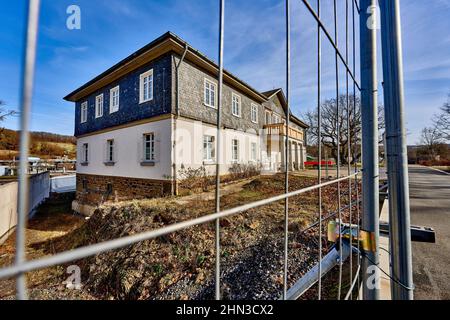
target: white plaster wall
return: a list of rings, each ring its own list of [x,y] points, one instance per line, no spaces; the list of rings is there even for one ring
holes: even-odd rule
[[[152,122],[106,132],[79,138],[77,141],[77,173],[84,174],[115,176],[164,180],[171,176],[171,150],[172,146],[171,139],[171,119],[167,119],[159,121]],[[143,133],[155,133],[155,166],[142,166],[144,148],[143,143]],[[105,165],[106,159],[106,144],[108,139],[114,139],[115,147],[115,166],[110,166]],[[82,166],[82,147],[84,143],[89,143],[89,162],[87,166]]]
[[[199,121],[184,119],[177,119],[175,124],[176,128],[175,134],[176,142],[176,151],[174,156],[174,160],[176,164],[177,172],[183,167],[197,168],[203,165],[207,168],[210,173],[215,173],[215,163],[204,162],[203,157],[203,136],[206,135],[214,136],[216,143],[216,156],[217,154],[217,131],[216,127]],[[239,163],[254,163],[261,162],[261,158],[262,150],[261,151],[262,141],[255,131],[246,132],[230,129],[222,130],[222,150],[220,159],[221,167],[220,174],[227,174],[229,167],[233,164],[232,157],[232,140],[236,138],[239,142],[240,151],[239,152]],[[256,143],[257,155],[256,162],[251,159],[251,143]]]
[[[0,245],[6,240],[10,233],[17,223],[17,204],[18,182],[11,182],[0,186]]]
[[[4,242],[14,229],[17,223],[17,212],[18,190],[18,182],[10,182],[0,186],[0,245]],[[28,201],[29,205],[29,217],[31,218],[34,213],[36,208],[46,199],[49,197],[50,183],[49,172],[42,173],[30,176],[29,183]]]
[[[80,138],[77,142],[77,173],[86,174],[165,180],[177,174],[182,167],[189,168],[197,168],[204,165],[211,174],[215,174],[215,162],[203,162],[203,135],[214,136],[217,144],[217,134],[216,127],[202,122],[185,118],[178,119],[168,119],[115,130]],[[222,150],[220,159],[221,167],[220,174],[228,174],[233,163],[232,156],[232,139],[238,139],[240,149],[238,162],[243,164],[252,163],[261,163],[264,170],[277,171],[283,161],[282,149],[278,137],[272,137],[272,146],[271,153],[267,154],[267,147],[264,141],[266,136],[261,132],[251,131],[247,132],[231,129],[223,129],[222,134]],[[155,166],[142,166],[143,154],[143,134],[155,132],[155,153],[156,157]],[[115,139],[115,166],[106,166],[106,144],[108,139]],[[89,143],[89,162],[87,166],[82,166],[82,147],[84,143]],[[257,153],[256,162],[251,157],[251,143],[256,143]],[[172,163],[176,164],[176,174],[173,170]],[[175,139],[175,149],[172,153],[173,141]]]

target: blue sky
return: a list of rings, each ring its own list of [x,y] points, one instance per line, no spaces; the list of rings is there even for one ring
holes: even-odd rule
[[[67,94],[133,52],[167,31],[174,32],[211,58],[217,61],[218,1],[196,0],[162,0],[158,1],[142,0],[69,0],[42,0],[37,61],[35,93],[33,101],[32,129],[73,135],[74,117],[74,105],[61,99]],[[404,50],[406,112],[409,144],[417,142],[422,128],[431,123],[432,116],[446,100],[450,85],[450,0],[402,0],[403,44]],[[226,4],[225,67],[230,71],[259,90],[263,91],[285,86],[285,48],[284,1],[274,0],[228,0]],[[316,106],[316,25],[301,2],[292,0],[292,108],[296,114],[300,114]],[[25,0],[3,1],[0,20],[0,99],[5,101],[9,109],[18,109],[19,85],[23,47]],[[334,97],[334,56],[330,46],[323,40],[323,98]],[[67,7],[73,4],[80,6],[82,22],[81,30],[70,30],[66,29]],[[323,17],[332,32],[332,0],[323,0]],[[345,33],[343,16],[341,16],[339,32],[340,36],[340,48],[344,50]],[[5,127],[18,129],[18,118],[6,120]],[[345,91],[345,75],[341,64],[340,73],[341,92]],[[345,0],[338,0],[340,14],[345,12]]]

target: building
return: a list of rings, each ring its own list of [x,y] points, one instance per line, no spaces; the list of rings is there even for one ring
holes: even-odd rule
[[[215,172],[218,75],[219,66],[172,33],[166,33],[65,97],[69,101],[75,102],[75,135],[77,139],[77,204],[97,204],[106,199],[121,200],[135,198],[157,196],[177,192],[178,171],[182,168],[203,166],[211,173]],[[286,132],[285,120],[286,100],[281,89],[259,92],[225,70],[222,106],[222,131],[221,174],[227,174],[230,167],[237,163],[252,163],[260,165],[265,172],[284,170],[284,139]],[[291,151],[290,170],[301,169],[306,158],[305,133],[306,125],[291,113],[289,131]]]

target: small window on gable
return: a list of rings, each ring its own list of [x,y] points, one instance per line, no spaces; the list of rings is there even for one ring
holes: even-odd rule
[[[252,103],[251,106],[251,120],[253,123],[257,123],[258,121],[258,107],[257,105]]]
[[[80,118],[81,116],[80,122],[83,123],[87,122],[87,114],[88,104],[87,102],[83,102],[81,105],[81,114]]]
[[[110,92],[110,113],[113,113],[118,111],[119,109],[120,93],[120,87],[118,86],[116,87],[111,89]]]
[[[241,115],[241,97],[238,95],[233,93],[232,96],[232,114],[235,116],[240,117]]]
[[[153,76],[153,69],[152,69],[140,75],[140,103],[143,103],[149,101],[153,99],[153,89],[154,85]]]
[[[103,98],[103,94],[99,94],[101,95],[96,96],[95,110],[95,114],[96,118],[102,117],[103,115],[103,106],[104,102]]]
[[[272,123],[271,116],[271,112],[267,110],[266,109],[265,116],[265,123],[266,125],[270,125]]]
[[[207,106],[214,108],[216,107],[216,84],[209,80],[205,79],[204,86],[204,104]]]
[[[276,124],[280,124],[281,122],[281,117],[277,114],[274,113],[272,119],[273,119],[273,123]]]

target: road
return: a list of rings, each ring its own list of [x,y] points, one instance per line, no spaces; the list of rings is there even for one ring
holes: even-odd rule
[[[428,168],[416,166],[409,166],[410,187],[411,221],[413,225],[427,226],[432,227],[436,230],[436,244],[418,243],[413,243],[412,247],[413,253],[413,262],[414,280],[416,288],[415,293],[415,299],[429,299],[446,300],[450,299],[450,176]]]

